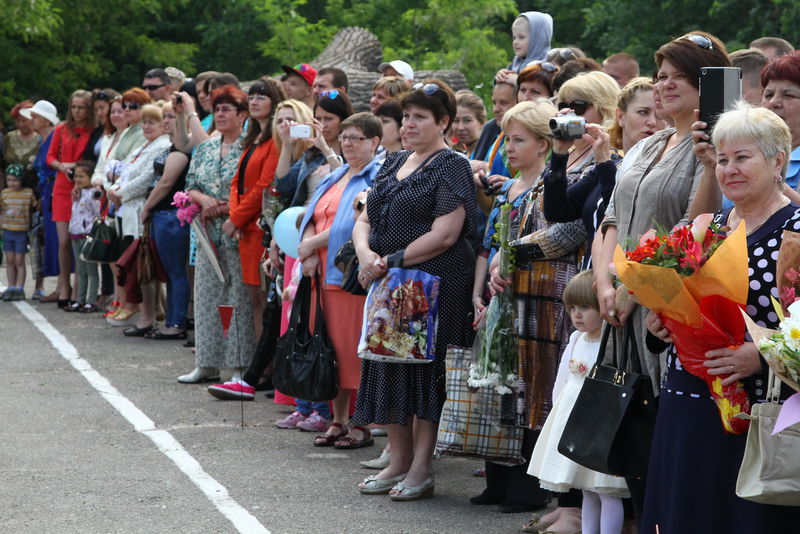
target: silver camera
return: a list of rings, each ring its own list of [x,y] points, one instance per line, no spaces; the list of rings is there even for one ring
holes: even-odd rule
[[[580,139],[586,132],[586,122],[584,118],[573,113],[560,115],[550,119],[549,124],[553,139],[563,140]]]

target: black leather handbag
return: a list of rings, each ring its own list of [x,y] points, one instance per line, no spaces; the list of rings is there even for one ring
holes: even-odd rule
[[[317,279],[315,328],[312,334],[309,327],[310,321],[311,279],[304,276],[299,284],[292,307],[288,329],[285,334],[278,339],[273,374],[273,382],[277,390],[290,396],[314,402],[329,401],[336,397],[338,390],[338,376],[335,353],[327,333],[326,325],[320,302],[321,285]]]
[[[342,245],[336,255],[334,265],[343,273],[341,285],[343,289],[355,295],[365,295],[368,293],[363,288],[358,280],[359,266],[358,258],[352,239]]]
[[[649,376],[643,375],[631,323],[625,326],[625,340],[622,361],[616,362],[616,338],[613,334],[614,328],[609,325],[605,327],[596,364],[586,377],[563,432],[558,448],[560,453],[579,464],[595,471],[628,478],[642,478],[646,473],[656,414],[656,404]],[[610,334],[614,339],[614,357],[610,366],[602,364]],[[627,372],[627,360],[630,360],[633,372]]]
[[[123,251],[121,248],[121,240],[115,228],[105,223],[103,219],[98,217],[94,221],[91,229],[85,240],[80,252],[81,259],[88,262],[103,263],[112,263],[118,260]]]

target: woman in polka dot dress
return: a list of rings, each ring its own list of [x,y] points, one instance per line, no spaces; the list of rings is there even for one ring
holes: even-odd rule
[[[465,237],[473,230],[476,217],[476,191],[468,161],[447,147],[444,138],[456,112],[454,95],[446,84],[433,80],[417,86],[402,99],[404,144],[413,150],[395,153],[388,156],[367,199],[366,211],[356,224],[353,235],[361,269],[359,277],[364,287],[385,274],[388,265],[399,261],[402,266],[427,272],[440,277],[439,321],[436,342],[436,360],[431,363],[417,365],[364,361],[353,422],[362,425],[373,423],[387,426],[391,451],[390,466],[361,483],[358,488],[365,494],[390,494],[393,500],[410,500],[431,495],[433,491],[432,459],[438,423],[445,398],[445,355],[448,345],[470,346],[472,342],[471,315],[471,294],[475,256]]]
[[[800,508],[762,505],[735,496],[735,485],[745,446],[746,434],[733,435],[725,432],[705,381],[684,371],[674,347],[670,345],[667,360],[667,373],[662,386],[649,467],[641,532],[645,534],[662,533],[744,534],[797,532]],[[716,179],[725,196],[733,201],[734,207],[717,214],[714,221],[734,229],[741,223],[746,224],[749,264],[749,289],[746,312],[760,326],[777,329],[778,319],[769,297],[777,297],[775,269],[784,231],[800,232],[800,208],[782,194],[787,158],[791,151],[789,129],[779,117],[766,109],[744,106],[721,116],[712,135],[718,153],[707,143],[700,142],[696,149],[708,170],[705,180],[716,163]],[[741,379],[753,405],[766,397],[767,366],[752,342],[746,342],[741,347],[712,350],[707,353],[709,374],[723,377],[723,386]],[[652,312],[646,319],[649,330],[666,342],[669,338],[659,319]],[[648,345],[654,348],[659,341],[648,335]],[[792,394],[784,387],[782,399]]]

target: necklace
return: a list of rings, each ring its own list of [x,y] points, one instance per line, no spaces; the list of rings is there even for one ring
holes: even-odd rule
[[[579,154],[579,156],[570,163],[568,157],[567,168],[568,168],[573,165],[582,160],[585,155],[593,148],[590,144],[584,151]],[[569,158],[570,157],[575,154],[575,150],[573,150],[570,154]]]
[[[790,199],[782,194],[780,196],[781,199],[778,204],[777,207],[773,208],[774,202],[769,205],[767,209],[767,214],[759,219],[756,219],[759,224],[754,224],[752,228],[747,228],[746,235],[750,235],[760,228],[765,223],[778,211],[790,203]],[[736,229],[743,220],[734,207],[731,211],[728,222],[729,222],[732,229]],[[736,223],[732,222],[736,216]]]

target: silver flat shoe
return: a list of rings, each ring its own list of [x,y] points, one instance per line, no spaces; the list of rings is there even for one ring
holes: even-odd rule
[[[376,475],[369,476],[363,480],[362,484],[358,488],[362,494],[373,495],[386,494],[406,477],[405,473],[395,477],[379,480]]]
[[[364,467],[370,469],[377,469],[382,470],[389,466],[390,460],[390,452],[384,449],[381,454],[379,458],[364,461],[360,461],[359,464]]]
[[[399,494],[389,496],[393,501],[408,501],[417,500],[426,497],[432,497],[434,493],[435,483],[433,477],[429,477],[420,484],[416,486],[408,486],[402,481],[392,488],[392,490],[400,491]]]
[[[220,376],[218,369],[209,367],[196,367],[192,372],[182,375],[177,378],[178,382],[188,384],[192,384],[210,381],[218,381]]]

